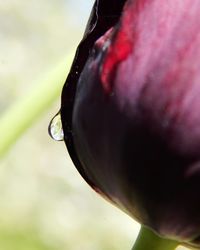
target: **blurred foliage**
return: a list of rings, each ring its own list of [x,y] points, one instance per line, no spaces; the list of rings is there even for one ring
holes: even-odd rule
[[[63,142],[57,143],[51,140],[47,133],[47,129],[49,121],[59,108],[60,103],[59,98],[32,128],[27,131],[15,144],[6,156],[1,160],[0,175],[0,250],[77,250],[112,250],[130,249],[140,226],[126,215],[106,202],[91,190],[77,172],[70,160]],[[1,84],[0,99],[0,111],[1,115],[24,96],[28,94],[40,78],[52,69],[76,47],[83,33],[93,0],[43,0],[39,1],[29,0],[8,0],[0,2],[0,46],[1,50],[0,61],[0,80]],[[19,123],[23,116],[18,118]],[[15,129],[14,123],[11,129]]]

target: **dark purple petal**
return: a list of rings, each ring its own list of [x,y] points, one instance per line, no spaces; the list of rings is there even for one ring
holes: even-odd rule
[[[200,2],[196,0],[175,0],[162,1],[158,0],[128,0],[121,12],[124,1],[113,1],[111,6],[104,1],[96,1],[83,41],[80,43],[73,65],[62,94],[61,114],[66,144],[73,160],[80,173],[93,188],[105,196],[113,203],[143,224],[150,227],[162,236],[177,240],[195,247],[200,247],[199,239],[200,235],[200,80],[200,46],[199,25]]]

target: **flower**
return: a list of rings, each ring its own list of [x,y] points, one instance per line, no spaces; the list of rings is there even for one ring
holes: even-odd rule
[[[141,223],[154,230],[161,236],[176,240],[193,247],[200,247],[200,117],[198,113],[200,109],[200,36],[199,31],[200,21],[199,17],[200,7],[200,0],[168,0],[142,0],[114,1],[108,2],[98,0],[95,4],[85,35],[79,47],[69,76],[63,89],[61,111],[62,121],[66,143],[71,156],[79,172],[94,189]]]

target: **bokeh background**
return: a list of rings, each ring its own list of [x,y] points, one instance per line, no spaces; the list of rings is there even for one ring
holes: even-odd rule
[[[140,226],[126,215],[105,201],[92,191],[78,173],[72,163],[63,142],[56,142],[50,139],[47,132],[48,122],[59,109],[60,103],[58,94],[56,100],[51,102],[39,118],[34,120],[31,125],[3,156],[0,162],[0,250],[114,250],[131,249]],[[8,0],[0,2],[0,119],[7,112],[12,112],[14,106],[23,98],[30,95],[33,88],[39,89],[43,75],[49,75],[54,68],[75,49],[82,36],[93,1],[89,0]],[[2,135],[12,130],[26,117],[28,111],[18,116],[16,121],[7,128],[1,130]]]

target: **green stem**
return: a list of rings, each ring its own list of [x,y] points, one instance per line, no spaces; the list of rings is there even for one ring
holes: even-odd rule
[[[138,236],[132,250],[173,250],[178,246],[178,242],[162,238],[155,234],[154,232],[147,228],[143,226],[142,226]]]
[[[64,58],[61,63],[55,66],[55,68],[40,79],[36,81],[35,87],[31,91],[21,98],[15,103],[2,115],[1,114],[0,123],[1,138],[0,141],[0,157],[2,157],[8,150],[25,131],[32,125],[36,122],[38,118],[42,115],[44,111],[48,109],[61,93],[61,90],[64,83],[72,61],[73,53]]]

